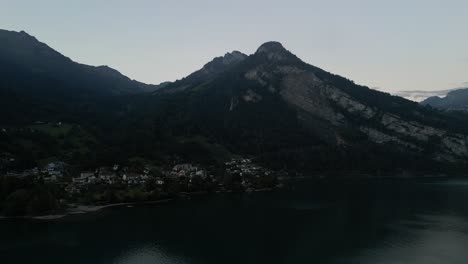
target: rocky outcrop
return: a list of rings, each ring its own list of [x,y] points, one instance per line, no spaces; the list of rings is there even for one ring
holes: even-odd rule
[[[218,57],[214,59],[210,62],[204,65],[203,68],[197,73],[202,73],[206,75],[210,75],[219,73],[224,71],[230,67],[237,64],[241,62],[247,58],[247,55],[244,54],[238,51],[234,51],[230,53],[226,53],[223,57]]]
[[[253,91],[254,90],[248,89],[247,91],[242,97],[245,102],[249,102],[253,103],[260,102],[258,101],[262,100],[262,96]]]
[[[435,136],[441,137],[447,133],[440,129],[438,129],[428,126],[423,125],[413,121],[405,121],[395,115],[386,113],[381,117],[381,122],[387,129],[395,132],[402,135],[412,137],[418,140],[427,141],[430,137]]]
[[[272,76],[271,74],[265,71],[264,71],[262,67],[258,67],[253,69],[252,69],[245,73],[244,75],[247,80],[255,81],[259,83],[262,86],[267,86],[269,80]]]
[[[363,127],[360,128],[360,132],[361,131],[368,136],[370,140],[378,144],[383,144],[387,143],[392,142],[396,143],[404,147],[406,147],[410,148],[414,150],[420,150],[421,148],[417,146],[416,145],[400,139],[396,136],[387,134],[383,132],[373,128],[363,126]]]
[[[450,154],[454,154],[463,157],[468,157],[468,137],[461,135],[451,135],[453,136],[448,136],[442,137],[442,141],[441,143],[445,150]]]
[[[330,122],[334,125],[341,125],[345,122],[344,117],[341,113],[335,110],[327,99],[327,94],[324,90],[324,87],[322,82],[317,76],[312,73],[291,73],[283,77],[280,90],[280,94],[287,103],[297,108],[306,113],[311,114],[317,117]]]
[[[353,114],[356,114],[366,119],[372,118],[377,113],[372,108],[354,99],[350,96],[344,92],[343,92],[338,89],[328,86],[323,89],[323,90],[326,97],[335,103],[340,107]]]

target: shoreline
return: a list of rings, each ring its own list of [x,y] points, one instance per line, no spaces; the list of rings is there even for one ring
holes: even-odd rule
[[[0,216],[0,220],[9,219],[22,219],[45,220],[55,220],[64,218],[64,217],[81,214],[86,214],[100,211],[107,208],[126,206],[149,205],[153,204],[166,203],[174,200],[176,198],[168,198],[164,199],[152,201],[138,202],[129,202],[117,203],[102,205],[77,205],[73,207],[68,208],[63,212],[58,214],[54,214],[33,216]],[[197,192],[185,192],[179,193],[178,198],[183,198],[188,196],[208,194],[210,192],[202,191]],[[269,187],[265,188],[254,189],[249,191],[245,191],[245,193],[260,192],[266,192],[274,190],[279,187]],[[234,193],[234,191],[223,190],[214,192],[215,194],[224,193]]]
[[[135,202],[118,203],[103,205],[79,205],[73,208],[68,208],[64,213],[60,214],[56,214],[36,216],[12,216],[8,217],[4,216],[0,216],[0,220],[5,219],[23,219],[46,220],[55,220],[63,218],[67,216],[80,214],[84,214],[96,212],[100,211],[107,208],[118,207],[122,206],[145,205],[154,204],[165,203],[169,202],[173,200],[172,198],[167,198],[169,199],[155,200],[157,201]]]
[[[102,205],[78,205],[74,207],[68,208],[63,212],[58,214],[31,216],[4,216],[0,215],[0,220],[11,219],[23,219],[46,220],[55,220],[74,215],[91,213],[100,211],[107,208],[123,206],[144,205],[166,203],[176,199],[174,198],[168,198],[154,201],[136,202],[129,202],[117,203]],[[445,175],[432,175],[416,176],[412,175],[398,176],[375,176],[362,174],[356,177],[356,175],[343,177],[342,179],[358,179],[356,180],[365,179],[409,179],[431,179],[438,178],[442,179],[453,178],[467,178],[463,176],[459,176],[453,177]],[[315,180],[337,179],[332,177],[317,177],[297,176],[295,177],[284,177],[281,181],[289,181],[310,179]],[[275,187],[271,187],[248,190],[244,191],[245,193],[260,192],[265,192],[272,191],[278,188],[282,188],[284,186],[277,186]],[[198,192],[185,192],[179,193],[179,198],[183,198],[187,196],[209,194],[205,191]],[[228,190],[219,190],[214,192],[215,194],[226,193],[233,193],[236,191]]]
[[[0,216],[0,220],[5,219],[22,219],[45,220],[57,220],[69,216],[81,214],[86,214],[100,211],[107,208],[117,207],[122,206],[145,205],[153,204],[166,203],[175,199],[173,198],[169,198],[160,200],[141,202],[131,202],[117,203],[102,205],[78,205],[75,207],[67,208],[64,213],[56,214],[33,216]],[[179,193],[179,198],[195,195],[199,195],[208,194],[208,192],[202,191],[190,193],[188,192]],[[250,192],[263,192],[272,191],[276,188],[274,187],[270,188],[265,188],[255,189]],[[233,193],[233,191],[217,191],[214,193]],[[245,193],[250,193],[249,191]]]
[[[0,221],[6,219],[23,219],[46,220],[55,220],[74,215],[91,213],[100,211],[107,208],[123,206],[144,205],[157,204],[170,202],[176,198],[167,198],[159,200],[140,202],[128,202],[99,205],[76,205],[75,207],[67,208],[64,212],[57,214],[30,216],[4,216],[0,215]],[[374,176],[363,174],[358,177],[354,176],[351,177],[347,176],[342,179],[394,179],[422,179],[439,178],[443,179],[452,178],[449,176],[443,175],[407,176]],[[297,176],[295,177],[284,177],[281,181],[289,181],[310,179],[317,180],[336,179],[331,177],[317,177]],[[278,188],[282,188],[284,186],[278,186],[274,187],[262,188],[243,191],[246,193],[259,192],[265,192],[272,191]],[[187,196],[209,194],[205,191],[198,192],[185,192],[179,193],[179,198],[183,198]],[[219,190],[214,192],[215,194],[226,193],[233,193],[236,191],[228,190]],[[465,178],[467,177],[459,176],[457,178]]]

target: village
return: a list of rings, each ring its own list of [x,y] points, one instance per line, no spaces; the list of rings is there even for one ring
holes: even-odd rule
[[[22,179],[31,178],[38,182],[59,186],[64,192],[68,198],[80,198],[98,190],[114,191],[119,190],[140,189],[165,195],[196,192],[218,192],[245,191],[249,192],[259,189],[272,188],[278,185],[278,173],[263,167],[246,158],[236,158],[224,163],[221,169],[213,166],[205,167],[189,163],[180,163],[165,168],[149,165],[143,165],[139,167],[130,167],[117,164],[72,173],[69,169],[69,165],[62,161],[50,162],[41,168],[37,167],[19,172],[5,172],[5,177],[14,177]]]

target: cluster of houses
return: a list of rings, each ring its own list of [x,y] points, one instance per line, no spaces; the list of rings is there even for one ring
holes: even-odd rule
[[[190,184],[196,179],[206,180],[209,179],[213,180],[214,176],[208,173],[206,169],[187,163],[183,164],[178,164],[174,166],[169,170],[164,170],[159,173],[151,173],[151,168],[146,166],[136,172],[131,170],[126,167],[122,168],[118,165],[114,165],[113,167],[103,167],[99,168],[94,171],[89,171],[81,172],[79,176],[72,178],[72,182],[67,185],[66,191],[70,193],[78,193],[90,185],[102,184],[107,185],[121,184],[129,186],[143,186],[149,179],[153,180],[156,185],[162,187],[166,182],[168,178],[177,181]]]
[[[150,170],[148,166],[147,166],[138,172],[129,170],[129,168],[125,167],[121,168],[117,163],[111,167],[101,167],[93,171],[87,171],[81,172],[79,176],[72,178],[72,182],[66,187],[66,191],[70,193],[79,193],[85,187],[98,184],[103,185],[108,185],[121,184],[131,186],[143,185],[151,177],[149,176]]]
[[[66,163],[59,161],[57,162],[52,162],[46,165],[42,172],[43,172],[44,178],[43,176],[44,181],[49,182],[55,182],[59,180],[61,178],[63,178],[65,171]]]
[[[47,182],[56,182],[63,178],[65,171],[66,163],[59,161],[55,162],[51,162],[47,164],[42,168],[36,167],[18,172],[7,172],[5,176],[21,178],[32,177],[39,178]]]
[[[190,164],[190,163],[177,164],[168,170],[162,170],[148,166],[138,169],[130,169],[117,164],[110,167],[101,167],[91,171],[83,171],[78,175],[74,177],[69,177],[70,173],[66,171],[67,164],[61,161],[51,162],[41,168],[35,168],[16,173],[10,172],[5,175],[21,178],[31,176],[37,179],[41,179],[45,182],[60,184],[65,185],[65,191],[71,194],[76,194],[81,193],[93,185],[105,185],[144,186],[150,178],[156,185],[162,188],[169,179],[173,183],[185,184],[189,187],[207,183],[217,184],[220,189],[224,188],[223,183],[218,183],[221,175],[215,176],[213,170]],[[225,163],[225,175],[233,175],[240,180],[240,183],[245,189],[258,187],[259,179],[269,176],[273,176],[274,172],[253,163],[251,159],[239,158]]]
[[[172,170],[163,172],[163,176],[166,180],[169,179],[173,182],[177,182],[180,186],[184,186],[183,188],[189,191],[192,190],[198,190],[203,189],[209,185],[213,184],[218,182],[218,180],[212,172],[212,170],[186,163],[187,164],[180,164],[173,166]]]
[[[190,179],[192,179],[196,177],[199,177],[204,180],[209,176],[207,170],[193,165],[191,164],[178,164],[173,167],[171,171],[167,171],[163,173],[166,177],[178,178],[182,178],[184,177]]]
[[[254,187],[258,183],[259,179],[267,177],[271,177],[272,178],[276,177],[275,172],[271,170],[265,168],[253,163],[251,159],[243,158],[233,159],[230,161],[225,163],[226,173],[239,177],[241,181],[242,186],[247,189]]]

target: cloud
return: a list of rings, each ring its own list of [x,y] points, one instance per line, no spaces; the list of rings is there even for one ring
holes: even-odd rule
[[[460,87],[451,89],[441,90],[428,91],[420,90],[414,90],[398,91],[391,94],[395,95],[400,96],[413,101],[420,102],[428,98],[433,96],[444,97],[450,92],[455,90],[464,89],[468,89],[468,81],[461,83]]]
[[[392,94],[395,95],[400,96],[413,101],[419,102],[424,100],[428,98],[429,97],[435,96],[444,97],[451,91],[455,90],[457,89],[450,89],[446,90],[439,90],[431,91],[415,90],[399,91]]]

